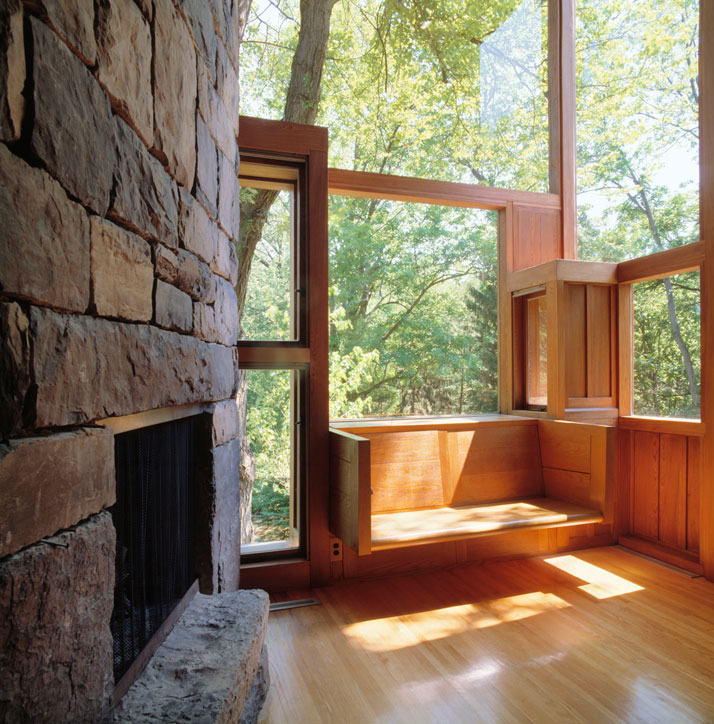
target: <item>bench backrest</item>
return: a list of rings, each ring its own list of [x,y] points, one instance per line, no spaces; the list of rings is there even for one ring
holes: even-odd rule
[[[360,430],[359,437],[369,439],[370,460],[371,514],[452,506],[470,505],[509,499],[546,496],[601,510],[606,514],[611,502],[607,483],[614,445],[608,436],[614,435],[614,429],[591,424],[546,420],[519,420],[510,423],[475,425],[472,429]]]
[[[435,430],[360,432],[360,437],[370,439],[371,462],[372,514],[385,513],[401,510],[414,510],[452,505],[467,505],[503,499],[543,495],[544,490],[537,427],[534,423],[497,426],[483,426],[469,430]]]

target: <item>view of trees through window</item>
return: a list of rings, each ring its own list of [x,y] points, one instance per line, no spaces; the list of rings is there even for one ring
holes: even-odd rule
[[[338,0],[253,0],[241,51],[241,113],[329,127],[331,167],[539,191],[548,191],[547,0]],[[330,313],[331,415],[346,416],[492,411],[496,410],[496,238],[494,217],[485,212],[335,196],[330,203]],[[697,0],[577,0],[578,247],[580,259],[620,261],[698,240]],[[665,304],[641,296],[639,315],[647,313],[651,331],[641,331],[643,346],[656,351],[653,366],[674,365],[667,376],[688,379],[684,349],[666,359],[657,338],[676,316],[681,330],[693,328],[693,305],[677,305],[671,288],[664,286]],[[641,407],[667,416],[689,404],[663,394]],[[267,213],[265,200],[240,199],[242,216],[248,224]],[[284,316],[284,310],[269,297],[253,302],[255,314]],[[256,249],[237,249],[241,270],[250,269]],[[268,294],[273,287],[262,269],[254,282]],[[691,336],[681,335],[691,360],[698,357]],[[249,304],[239,293],[239,314]],[[270,396],[255,394],[258,406]]]
[[[242,338],[258,340],[289,340],[294,338],[294,287],[292,269],[293,241],[292,237],[293,219],[293,193],[286,190],[278,190],[252,258],[241,322]],[[250,205],[260,191],[244,184],[249,182],[242,182],[240,190],[240,202],[242,206]]]
[[[691,272],[633,285],[634,339],[634,413],[640,415],[700,418],[700,379],[701,367],[700,344],[700,272]]]
[[[357,417],[371,415],[467,414],[497,411],[497,213],[482,210],[333,196],[330,203],[330,377],[331,417]]]
[[[246,434],[250,441],[250,454],[244,457],[241,464],[250,468],[254,480],[253,487],[251,519],[252,527],[250,538],[244,543],[291,542],[291,504],[293,479],[294,425],[291,399],[296,381],[292,370],[251,369],[243,371],[247,389],[247,409]]]
[[[316,123],[330,128],[330,166],[359,170],[539,191],[548,191],[547,0],[421,0],[417,2],[395,2],[391,0],[338,0],[332,11],[320,96],[316,103]],[[241,113],[278,120],[283,117],[293,55],[298,42],[300,13],[298,0],[254,0],[241,50]],[[329,2],[311,3],[327,8]]]

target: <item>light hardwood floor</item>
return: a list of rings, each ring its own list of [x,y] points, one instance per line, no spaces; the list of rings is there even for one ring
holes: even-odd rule
[[[358,724],[374,722],[445,723],[456,722],[632,722],[655,723],[714,722],[714,584],[663,566],[614,546],[541,558],[462,567],[441,572],[365,582],[347,582],[313,591],[296,591],[275,600],[316,595],[323,605],[271,613],[267,634],[272,682],[269,696],[260,718],[260,724]]]

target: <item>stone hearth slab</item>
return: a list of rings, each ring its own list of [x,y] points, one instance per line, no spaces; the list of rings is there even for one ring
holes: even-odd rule
[[[142,673],[115,709],[113,719],[115,723],[137,724],[167,722],[184,722],[214,724],[254,724],[264,701],[269,682],[267,653],[264,649],[264,637],[267,624],[269,600],[267,594],[260,590],[240,590],[235,592],[212,595],[197,594]]]

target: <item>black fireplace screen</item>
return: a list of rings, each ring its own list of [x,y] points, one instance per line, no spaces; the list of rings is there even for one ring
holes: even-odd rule
[[[117,485],[117,501],[111,510],[117,534],[115,599],[111,622],[115,682],[119,681],[161,625],[191,586],[196,577],[193,553],[192,516],[195,481],[195,416],[120,434],[115,437],[115,454]]]

